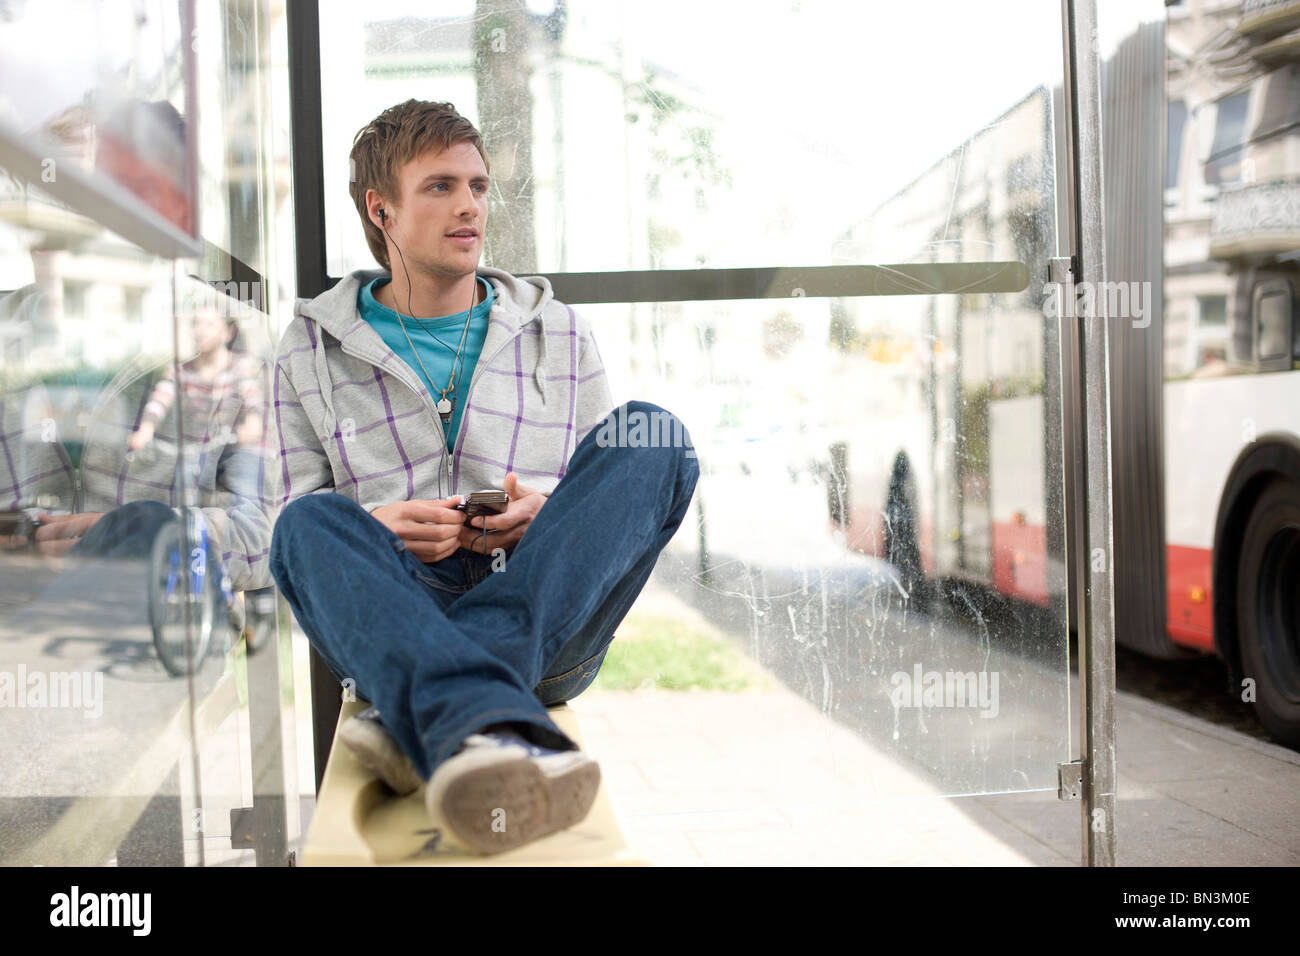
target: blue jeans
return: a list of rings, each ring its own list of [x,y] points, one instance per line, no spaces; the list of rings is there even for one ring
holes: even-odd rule
[[[163,526],[170,522],[178,520],[172,508],[160,502],[151,500],[135,500],[106,512],[69,551],[70,555],[81,557],[101,557],[113,559],[141,559],[150,557],[154,539]]]
[[[273,533],[269,568],[305,633],[337,677],[354,679],[357,695],[377,705],[387,727],[425,780],[471,734],[497,723],[510,723],[539,745],[565,750],[577,746],[550,720],[544,705],[574,698],[594,680],[617,627],[648,580],[657,558],[685,517],[699,473],[691,447],[602,447],[597,427],[578,445],[565,475],[499,571],[492,570],[492,558],[463,551],[430,565],[408,552],[400,538],[344,495],[329,493],[298,497],[281,512]],[[639,401],[622,407],[620,411],[668,414]]]

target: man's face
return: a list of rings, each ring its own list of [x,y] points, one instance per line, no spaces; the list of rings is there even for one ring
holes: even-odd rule
[[[226,332],[226,327],[223,318],[214,310],[205,309],[194,316],[192,327],[193,331],[195,348],[200,352],[206,353],[223,345]]]
[[[443,151],[428,151],[407,163],[399,172],[400,207],[390,223],[388,232],[400,247],[413,279],[417,270],[429,277],[453,278],[473,273],[481,256],[487,212],[488,174],[482,158],[472,143],[460,142]],[[393,270],[401,268],[401,257],[391,256]]]

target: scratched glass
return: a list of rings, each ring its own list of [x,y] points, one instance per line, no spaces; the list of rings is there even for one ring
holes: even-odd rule
[[[522,19],[480,19],[469,1],[431,16],[421,4],[322,7],[325,201],[329,274],[374,267],[346,189],[351,136],[381,109],[410,97],[450,101],[484,131],[494,176],[486,262],[519,274],[614,273],[648,273],[646,301],[575,305],[593,324],[617,402],[640,397],[677,412],[691,431],[702,472],[694,504],[623,632],[686,642],[670,653],[686,659],[706,646],[757,668],[770,692],[727,696],[725,726],[700,728],[704,753],[662,753],[663,765],[690,763],[696,786],[669,799],[613,790],[627,813],[780,811],[804,836],[879,797],[1055,789],[1058,763],[1069,758],[1069,681],[1057,326],[1045,318],[1042,278],[1058,247],[1060,16],[1054,4],[1014,2],[993,17],[972,4],[870,5],[767,1],[739,13],[725,5],[568,3],[561,19],[534,3]],[[734,274],[667,277],[665,270],[760,269],[740,299]],[[681,676],[665,663],[641,676],[645,686],[671,687]],[[902,266],[831,275],[808,268]],[[760,740],[724,727],[765,727]]]
[[[259,476],[267,361],[276,333],[270,318],[289,298],[276,248],[285,206],[286,155],[276,151],[274,91],[283,87],[283,10],[274,4],[198,5],[194,33],[158,44],[158,20],[175,21],[176,3],[102,3],[86,23],[54,22],[41,69],[93,85],[96,70],[128,60],[135,91],[153,105],[186,102],[179,43],[192,50],[198,66],[199,218],[208,253],[174,263],[153,257],[103,224],[98,206],[57,201],[41,185],[0,178],[0,355],[0,712],[0,863],[48,865],[283,864],[301,831],[296,730],[305,704],[294,666],[306,667],[305,647],[292,647],[264,566],[272,519],[260,499]],[[28,540],[35,512],[59,518],[60,540]],[[48,10],[19,6],[6,12],[37,36]],[[0,148],[0,170],[14,160]]]

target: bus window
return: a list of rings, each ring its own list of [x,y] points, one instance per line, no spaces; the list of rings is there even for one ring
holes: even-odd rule
[[[1292,297],[1290,284],[1284,279],[1257,285],[1253,312],[1257,337],[1256,359],[1261,366],[1289,368],[1291,364],[1290,360]]]
[[[1171,190],[1177,186],[1179,177],[1179,168],[1182,152],[1182,140],[1187,117],[1187,110],[1185,102],[1181,100],[1173,100],[1168,104],[1167,125],[1167,151],[1166,188]]]
[[[1205,168],[1206,184],[1217,185],[1240,181],[1242,177],[1241,154],[1245,139],[1245,131],[1249,102],[1249,90],[1225,98],[1218,103],[1214,140],[1210,156]]]
[[[1192,369],[1199,375],[1226,372],[1227,346],[1227,300],[1225,296],[1199,296],[1196,301],[1197,311],[1194,329],[1190,337],[1188,350]]]

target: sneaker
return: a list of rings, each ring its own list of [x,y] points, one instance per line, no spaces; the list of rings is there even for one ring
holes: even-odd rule
[[[372,706],[344,722],[337,736],[351,751],[362,766],[376,775],[391,789],[399,795],[407,795],[419,788],[423,782],[415,768],[396,741],[383,725],[376,707]]]
[[[426,789],[426,806],[435,826],[444,823],[463,844],[480,853],[490,854],[508,851],[584,820],[594,802],[601,776],[597,763],[579,750],[559,751],[539,747],[510,732],[469,735],[458,752],[437,768]]]

